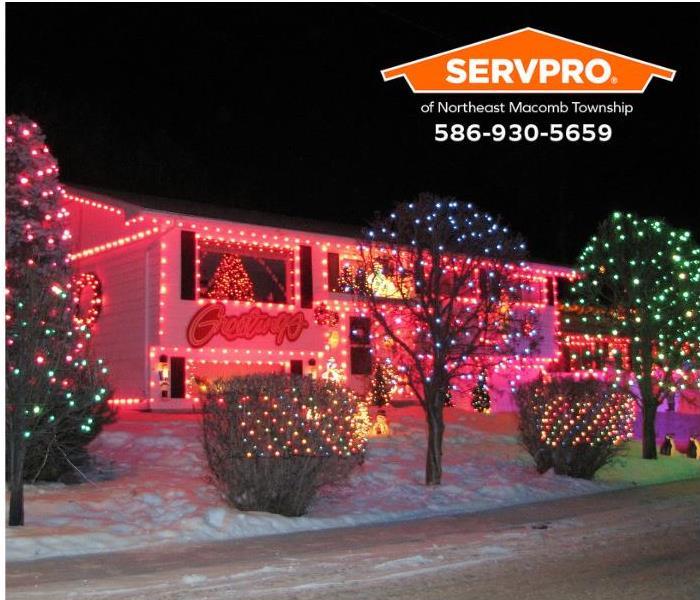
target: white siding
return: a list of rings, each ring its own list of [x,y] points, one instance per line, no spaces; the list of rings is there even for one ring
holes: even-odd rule
[[[148,349],[156,334],[157,308],[158,240],[148,240],[133,243],[115,252],[105,252],[92,257],[79,260],[74,263],[76,272],[94,271],[102,282],[103,298],[102,313],[93,328],[93,351],[95,356],[104,358],[109,369],[109,381],[116,398],[147,398],[149,394],[147,381]]]

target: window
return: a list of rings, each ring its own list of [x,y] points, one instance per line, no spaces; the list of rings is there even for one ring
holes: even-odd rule
[[[440,288],[441,294],[446,297],[451,297],[455,295],[456,277],[460,282],[460,287],[456,295],[461,298],[466,299],[476,299],[479,288],[477,274],[477,270],[467,272],[460,272],[458,271],[456,275],[449,271],[443,273],[441,277]]]
[[[371,319],[364,317],[352,317],[350,320],[350,330],[349,334],[351,347],[350,351],[351,365],[351,374],[356,375],[370,375],[372,370],[372,357],[370,345],[370,335]]]
[[[351,347],[351,374],[356,375],[370,375],[372,371],[372,357],[369,347],[355,346],[357,347]]]
[[[370,319],[365,317],[352,317],[350,320],[350,342],[354,345],[369,345],[370,341]]]
[[[292,257],[291,252],[275,252],[234,244],[204,244],[199,245],[199,297],[226,300],[250,301],[285,304],[290,303],[293,296],[291,288],[293,278],[291,277]]]
[[[506,286],[504,284],[504,277],[502,273],[498,271],[488,271],[484,269],[479,271],[478,282],[480,295],[482,300],[493,299],[491,300],[496,301],[502,297],[503,292],[507,290]]]
[[[559,368],[564,371],[599,370],[606,368],[617,369],[628,369],[628,347],[624,341],[606,341],[589,339],[585,336],[572,335],[565,338],[562,347],[562,357]]]
[[[524,279],[515,280],[517,301],[526,303],[541,304],[546,302],[546,289],[545,282],[535,279]]]
[[[334,253],[328,253],[327,258],[328,273],[329,291],[336,293],[352,293],[355,285],[362,285],[362,262],[355,258],[351,258]]]
[[[378,259],[374,262],[371,272],[365,272],[366,265],[359,259],[351,257],[341,256],[335,253],[328,253],[328,269],[329,291],[339,293],[352,293],[354,287],[359,286],[369,285],[375,296],[390,299],[400,299],[405,296],[411,296],[411,289],[407,277],[401,277],[396,274],[394,264],[389,258]]]
[[[173,398],[185,398],[185,374],[186,372],[185,357],[170,357],[170,377],[171,381],[170,388],[170,396]]]
[[[327,255],[327,264],[328,286],[329,292],[338,293],[342,291],[340,281],[340,258],[338,253],[329,252]]]
[[[299,360],[290,360],[290,374],[293,376],[303,376],[303,361]]]
[[[544,304],[547,300],[546,278],[538,278],[526,277],[515,275],[505,280],[503,274],[496,272],[490,273],[482,270],[479,275],[479,287],[483,298],[489,297],[496,298],[507,298],[509,302],[520,302],[530,304]]]

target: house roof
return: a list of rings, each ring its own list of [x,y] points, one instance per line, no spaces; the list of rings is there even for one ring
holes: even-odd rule
[[[91,195],[102,201],[123,208],[128,218],[144,210],[154,211],[256,225],[262,225],[276,228],[326,234],[355,239],[361,238],[362,228],[348,224],[341,224],[276,213],[246,210],[231,206],[215,205],[191,200],[177,199],[118,191],[77,184],[65,183],[64,187],[71,193],[78,195]],[[560,276],[570,276],[572,269],[566,266],[545,263],[532,259],[526,262],[532,267],[543,269],[550,269],[560,272]]]
[[[339,224],[290,215],[241,209],[231,205],[211,204],[190,200],[161,197],[67,183],[65,187],[72,193],[88,195],[97,195],[125,209],[126,214],[140,212],[139,209],[151,210],[255,225],[259,225],[346,237],[357,239],[361,236],[361,227],[348,224]]]

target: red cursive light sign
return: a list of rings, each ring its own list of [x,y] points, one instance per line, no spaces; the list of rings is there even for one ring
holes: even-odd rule
[[[310,327],[302,311],[294,313],[282,312],[272,316],[256,307],[243,314],[228,316],[224,305],[217,303],[204,306],[197,311],[189,323],[187,330],[187,341],[193,347],[200,347],[206,345],[215,335],[219,334],[229,341],[233,341],[237,339],[252,339],[257,336],[274,335],[276,344],[281,345],[286,339],[291,342],[297,341],[304,329]]]

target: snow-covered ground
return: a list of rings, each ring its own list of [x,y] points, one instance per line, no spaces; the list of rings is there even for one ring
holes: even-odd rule
[[[425,446],[424,419],[418,406],[389,409],[391,437],[370,439],[368,458],[345,485],[323,489],[307,516],[290,518],[264,513],[242,512],[228,506],[209,479],[199,437],[199,418],[194,415],[143,414],[126,412],[93,443],[92,451],[111,474],[113,479],[79,485],[47,484],[26,486],[26,527],[6,530],[7,560],[26,560],[42,557],[113,551],[159,544],[216,540],[380,522],[487,509],[547,499],[593,493],[615,487],[700,476],[700,462],[681,457],[663,457],[658,461],[641,461],[638,443],[632,442],[625,457],[603,470],[594,482],[536,473],[530,458],[517,444],[514,418],[511,414],[477,415],[454,408],[447,410],[443,485],[432,489],[423,485]]]

